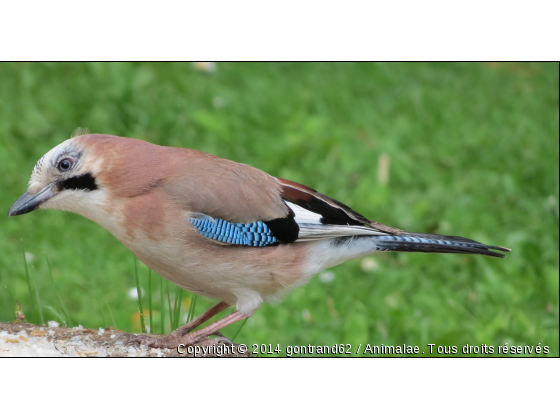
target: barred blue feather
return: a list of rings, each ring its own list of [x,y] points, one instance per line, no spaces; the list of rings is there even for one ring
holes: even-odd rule
[[[213,219],[206,216],[201,218],[190,218],[189,220],[198,231],[202,235],[210,239],[230,244],[260,247],[278,243],[277,239],[265,223],[260,221],[247,224],[239,223],[231,223],[221,219]]]
[[[417,236],[407,236],[403,235],[397,236],[389,235],[387,236],[377,236],[373,239],[376,244],[379,251],[404,250],[409,246],[413,249],[415,248],[415,244],[432,245],[449,245],[461,247],[471,247],[474,245],[469,242],[466,243],[432,238],[428,238]]]
[[[372,236],[371,239],[376,245],[378,251],[424,252],[445,253],[478,254],[502,258],[504,255],[490,250],[495,250],[509,253],[509,249],[485,244],[466,238],[455,236],[448,236],[433,234],[405,233],[402,235],[388,235]]]

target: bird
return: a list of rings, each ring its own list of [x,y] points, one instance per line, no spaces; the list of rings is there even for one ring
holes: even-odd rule
[[[136,139],[104,134],[80,134],[70,138],[47,152],[37,163],[32,171],[27,190],[9,209],[9,216],[23,215],[38,209],[57,209],[73,212],[93,221],[110,232],[141,261],[152,270],[183,289],[219,301],[209,310],[165,336],[133,335],[129,341],[159,348],[168,348],[199,343],[220,343],[229,340],[219,332],[226,326],[249,317],[265,302],[278,301],[288,292],[304,284],[315,274],[349,260],[384,251],[471,254],[502,258],[511,249],[484,244],[464,237],[409,232],[371,220],[342,203],[305,185],[270,175],[256,168],[193,149],[162,146]],[[203,328],[195,329],[232,305],[233,312]]]

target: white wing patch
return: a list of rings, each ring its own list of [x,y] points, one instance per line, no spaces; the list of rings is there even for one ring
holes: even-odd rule
[[[345,225],[323,224],[321,221],[322,216],[318,214],[303,208],[291,202],[285,202],[291,208],[295,215],[295,220],[299,227],[299,236],[297,242],[304,241],[311,241],[338,237],[359,236],[386,235],[386,233],[381,232],[370,227],[365,226]]]
[[[295,219],[297,223],[301,226],[301,224],[321,224],[320,220],[322,216],[321,215],[305,209],[293,203],[285,201],[286,204],[291,208],[295,215]]]

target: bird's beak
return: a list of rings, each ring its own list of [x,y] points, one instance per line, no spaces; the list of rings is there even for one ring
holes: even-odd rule
[[[27,192],[22,195],[11,207],[8,213],[8,216],[13,216],[22,215],[30,212],[34,210],[41,204],[49,199],[58,193],[52,189],[56,183],[52,183],[37,193],[31,194]]]

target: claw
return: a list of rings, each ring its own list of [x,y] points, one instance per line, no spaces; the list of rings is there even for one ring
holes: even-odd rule
[[[216,331],[213,333],[209,335],[214,335],[218,337],[225,337],[220,331]]]
[[[126,344],[137,343],[142,343],[140,342],[148,336],[144,335],[133,335],[131,334],[126,342]]]
[[[233,345],[233,342],[218,331],[211,334],[212,336],[216,336],[216,338],[210,338],[209,336],[203,337],[198,337],[191,335],[187,335],[180,337],[175,336],[171,334],[167,336],[159,337],[151,337],[147,335],[131,335],[127,341],[127,344],[137,343],[143,345],[154,348],[167,348],[172,349],[176,348],[180,345],[186,346],[220,344]]]
[[[218,337],[215,339],[214,339],[216,344],[220,343],[224,343],[228,345],[232,345],[233,343],[230,339],[224,336],[220,331],[217,331],[213,333],[210,335],[214,335]]]
[[[147,335],[141,334],[143,335],[133,335],[128,339],[126,344],[130,344],[137,343],[141,345],[144,345],[149,346],[157,341],[157,339],[149,336]]]

